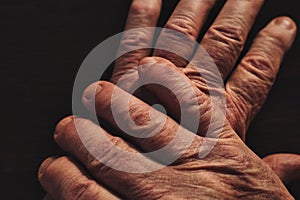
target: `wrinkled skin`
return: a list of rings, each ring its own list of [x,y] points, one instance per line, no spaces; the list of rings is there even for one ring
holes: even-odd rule
[[[274,82],[284,53],[291,47],[296,31],[296,25],[287,17],[276,18],[260,32],[246,55],[237,67],[233,69],[242,50],[248,33],[263,2],[259,1],[244,1],[228,0],[214,23],[203,38],[201,44],[214,60],[225,82],[226,108],[226,118],[224,126],[217,127],[221,132],[219,139],[215,139],[216,145],[207,157],[201,159],[197,156],[211,116],[210,99],[208,89],[205,82],[195,69],[200,69],[205,64],[197,52],[190,63],[171,53],[155,49],[152,58],[149,50],[144,49],[126,54],[117,60],[112,82],[116,83],[121,80],[127,84],[120,84],[123,90],[117,89],[120,96],[119,116],[122,116],[123,96],[129,95],[124,91],[129,91],[136,81],[161,80],[179,89],[178,93],[185,94],[184,85],[179,84],[176,73],[163,73],[162,65],[180,73],[190,82],[196,92],[199,105],[190,108],[191,118],[196,109],[202,113],[197,136],[191,146],[182,157],[170,166],[151,173],[132,174],[110,169],[90,155],[79,139],[72,117],[67,118],[58,124],[54,138],[62,149],[74,156],[76,160],[65,157],[48,159],[42,164],[39,175],[40,182],[48,193],[46,199],[160,199],[288,199],[292,198],[278,177],[285,183],[299,179],[300,160],[298,155],[282,154],[265,158],[265,162],[256,156],[244,143],[246,131],[251,121],[262,106]],[[106,136],[117,146],[131,152],[148,152],[165,146],[171,140],[178,129],[180,116],[177,100],[164,88],[153,85],[149,85],[137,92],[137,96],[146,101],[158,102],[164,105],[172,119],[160,113],[155,114],[167,119],[160,133],[149,139],[138,139],[128,136],[117,128],[111,114],[111,95],[114,87],[111,83],[101,82],[88,87],[83,96],[83,102],[87,108],[96,107],[96,112],[100,119],[111,127],[118,133],[118,137],[106,132]],[[214,1],[181,0],[165,27],[182,33],[191,39],[196,40]],[[159,15],[161,0],[150,1],[134,0],[128,18],[126,29],[151,26],[155,26]],[[102,129],[89,120],[76,118],[77,123],[85,133],[85,137],[91,141],[91,145],[99,148],[99,152],[108,152],[102,156],[107,159],[114,159],[119,165],[123,164],[119,155],[108,156],[109,152],[102,140],[96,136]],[[147,104],[132,96],[130,106],[131,118],[142,127],[144,132],[150,133],[154,125],[149,122],[149,112],[152,108]],[[147,45],[152,42],[153,36],[150,32],[144,32],[139,35],[125,35],[120,47],[121,51],[139,43],[140,46]],[[162,32],[157,42],[158,47],[170,44],[188,57],[192,57],[193,48],[184,43],[175,43],[166,33]],[[181,151],[180,146],[175,146],[168,151],[170,155]],[[95,105],[90,96],[97,86],[98,92],[95,98]],[[121,79],[131,69],[130,79]],[[200,71],[211,76],[215,76],[211,70]],[[154,162],[159,162],[159,158],[153,158]],[[128,125],[132,132],[137,130]],[[141,63],[144,68],[137,68]],[[130,145],[121,138],[126,138]],[[182,125],[189,129],[188,124]]]
[[[89,120],[69,117],[62,121],[56,128],[55,140],[65,151],[75,156],[99,182],[115,191],[121,198],[130,199],[230,199],[238,198],[249,199],[292,199],[288,192],[280,180],[268,166],[249,149],[245,145],[231,128],[229,124],[225,125],[215,147],[203,160],[198,157],[199,148],[203,142],[203,138],[197,135],[192,145],[173,165],[154,172],[133,174],[118,171],[105,166],[88,152],[83,145],[78,135],[77,130],[83,131],[85,135],[85,140],[89,141],[89,145],[97,147],[101,153],[101,160],[110,159],[123,166],[122,158],[110,151],[99,136],[101,128]],[[56,177],[53,173],[66,162],[73,162],[65,158],[55,159],[46,169],[42,166],[40,178],[43,185],[51,194],[55,194],[52,190],[54,185],[60,188],[68,187],[70,193],[64,193],[55,198],[72,199],[76,195],[76,200],[81,191],[73,182],[74,178],[60,176]],[[180,126],[170,118],[167,118],[166,123],[160,133],[148,139],[129,138],[136,148],[146,151],[159,148],[169,142]],[[101,89],[96,97],[96,108],[102,119],[113,126],[113,120],[110,101],[114,86],[106,82],[99,82]],[[151,107],[132,96],[131,102],[132,116],[138,115],[139,124],[143,132],[150,132],[156,124],[149,124],[149,118],[148,114]],[[130,152],[139,151],[128,145],[125,141],[106,132],[106,136],[118,147]],[[120,89],[117,92],[121,97],[116,111],[125,116],[123,112],[126,102],[124,97],[129,94]],[[94,191],[85,191],[82,195],[93,195],[97,199],[101,199],[101,194],[95,194],[102,191],[98,189]],[[168,150],[170,154],[180,151],[181,146],[174,146]],[[100,188],[96,182],[92,182],[90,186],[86,188]],[[131,132],[140,131],[128,125]],[[162,113],[156,112],[155,115],[158,119]],[[124,118],[124,124],[128,123],[129,118]],[[145,163],[132,163],[132,165],[142,165]],[[120,136],[126,137],[124,133],[119,132]],[[78,122],[75,129],[74,121]],[[139,120],[142,116],[143,120]]]

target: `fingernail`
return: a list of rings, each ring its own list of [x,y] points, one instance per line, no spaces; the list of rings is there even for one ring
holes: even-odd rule
[[[98,93],[102,90],[102,87],[101,82],[96,82],[87,87],[83,93],[82,100],[82,102],[85,106],[91,113],[95,113],[95,98]]]
[[[101,91],[102,87],[100,84],[100,82],[95,82],[97,83],[94,83],[88,86],[83,93],[83,98],[88,101],[94,100],[96,95]]]
[[[146,57],[148,58],[144,58],[140,63],[140,65],[149,65],[157,63],[157,60],[155,58],[151,57]]]
[[[47,169],[51,164],[52,163],[59,157],[56,156],[52,156],[54,157],[50,157],[44,161],[41,165],[39,169],[39,173],[38,171],[39,176],[43,175]]]
[[[71,117],[67,117],[62,120],[58,123],[56,127],[55,132],[54,134],[56,135],[62,132],[65,126],[69,124],[74,118],[73,116],[69,116]]]
[[[275,20],[275,24],[282,26],[289,30],[293,29],[294,27],[294,25],[292,21],[287,17],[281,17]]]

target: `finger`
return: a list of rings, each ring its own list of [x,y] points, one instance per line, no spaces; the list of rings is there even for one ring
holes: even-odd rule
[[[85,171],[77,164],[72,160],[66,157],[62,157],[60,158],[49,158],[43,162],[40,168],[38,177],[40,182],[44,188],[48,193],[44,200],[50,200],[54,199],[58,200],[69,199],[101,199],[106,200],[120,199],[100,185],[89,177]]]
[[[225,107],[225,94],[224,90],[218,89],[213,90],[205,85],[202,86],[202,91],[208,91],[209,88],[212,95],[209,96],[202,92],[185,76],[181,70],[177,68],[174,64],[162,58],[156,57],[150,57],[142,60],[141,63],[143,67],[139,67],[139,74],[142,82],[146,83],[150,81],[156,82],[161,84],[146,84],[147,89],[153,93],[165,107],[169,114],[184,127],[197,133],[202,136],[211,137],[212,132],[206,132],[209,130],[221,130],[223,125],[218,123],[222,121],[222,115],[224,122],[224,118]],[[219,112],[218,116],[212,118],[212,110]],[[215,92],[219,92],[217,96]],[[197,130],[193,130],[196,126]],[[224,97],[222,101],[222,96]],[[214,107],[212,106],[214,102]],[[214,129],[210,128],[214,127]]]
[[[167,168],[164,168],[151,174],[145,172],[152,169],[156,169],[158,164],[139,154],[137,150],[120,138],[112,136],[104,130],[89,120],[69,117],[63,120],[57,125],[54,138],[57,143],[63,150],[72,155],[83,164],[90,174],[106,186],[117,192],[124,199],[131,199],[133,196],[137,199],[148,199],[150,192],[145,188],[152,188],[157,186],[157,181],[152,177],[158,177],[157,172],[169,173]],[[158,198],[162,191],[150,191],[154,199],[158,199]]]
[[[174,11],[172,15],[164,27],[166,28],[183,34],[192,41],[190,41],[174,33],[167,30],[163,30],[160,35],[157,42],[155,51],[153,55],[165,58],[169,60],[179,67],[186,67],[187,62],[184,58],[168,51],[160,50],[158,49],[176,49],[176,52],[179,52],[179,55],[183,55],[187,58],[191,57],[194,51],[195,46],[193,41],[196,41],[199,34],[200,30],[203,26],[206,20],[209,13],[216,1],[214,0],[207,1],[205,0],[181,0]]]
[[[224,80],[225,80],[233,68],[244,46],[247,36],[263,3],[263,0],[228,0],[220,13],[213,24],[209,29],[203,38],[200,44],[202,48],[204,48],[213,59],[221,74]],[[197,65],[201,66],[203,58],[196,53],[194,57],[191,62]]]
[[[282,60],[285,53],[290,47],[294,40],[296,32],[296,25],[290,18],[284,17],[279,17],[270,22],[259,34],[253,43],[251,48],[227,82],[226,88],[229,98],[229,106],[233,110],[237,112],[236,116],[238,116],[238,125],[237,123],[234,128],[243,138],[251,121],[261,108],[274,82]],[[231,124],[235,124],[232,120]]]
[[[263,159],[273,170],[280,178],[285,184],[288,184],[294,181],[300,181],[300,155],[292,154],[276,154],[265,157],[264,159]]]
[[[121,78],[125,74],[130,71],[131,72],[130,77],[131,77],[124,86],[130,88],[130,84],[134,84],[134,82],[138,79],[137,72],[133,69],[136,69],[141,59],[149,55],[152,50],[148,48],[152,43],[154,32],[149,29],[143,29],[146,27],[155,27],[160,13],[162,1],[160,0],[153,0],[149,1],[145,0],[133,0],[129,13],[125,30],[132,30],[129,32],[124,34],[120,45],[118,55],[124,55],[117,59],[115,63],[115,67],[111,79],[113,83],[117,83]],[[137,48],[138,46],[139,50],[131,51],[131,49]],[[125,54],[124,52],[130,52]],[[124,88],[125,90],[128,88]]]
[[[180,154],[182,149],[187,147],[183,144],[188,144],[190,140],[194,140],[195,135],[194,134],[179,126],[174,120],[145,103],[121,89],[108,82],[101,81],[93,84],[86,89],[83,95],[83,103],[91,111],[94,109],[100,119],[109,124],[119,133],[121,137],[128,139],[132,143],[145,152],[150,152],[167,146],[170,156]],[[174,143],[170,143],[175,141],[181,145],[177,145]],[[93,103],[93,96],[95,100]]]

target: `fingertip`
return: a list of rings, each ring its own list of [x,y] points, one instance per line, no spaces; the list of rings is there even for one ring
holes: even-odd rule
[[[262,32],[266,31],[264,32],[268,33],[266,34],[272,36],[280,41],[281,41],[283,47],[285,51],[289,49],[292,45],[296,36],[297,31],[297,27],[296,23],[289,17],[287,16],[281,16],[272,20],[269,24]]]
[[[64,128],[72,121],[74,120],[74,116],[70,116],[66,117],[59,122],[56,127],[55,130],[54,136],[55,136],[61,133],[62,131],[63,133]]]
[[[281,16],[276,18],[275,18],[273,22],[277,25],[281,26],[287,29],[288,30],[297,30],[297,26],[293,19],[289,18],[291,17],[285,16]]]
[[[57,156],[54,156],[50,157],[43,161],[41,165],[40,166],[38,173],[38,177],[40,181],[43,175],[44,175],[48,168],[58,157]]]
[[[88,86],[84,91],[82,96],[82,100],[84,101],[88,101],[88,102],[94,99],[97,94],[101,91],[102,87],[102,83],[103,82],[99,81],[97,82],[96,82]]]
[[[102,81],[98,81],[88,86],[84,91],[82,97],[82,102],[83,104],[89,112],[94,113],[95,113],[95,99],[98,93],[102,90],[103,86],[103,82]]]

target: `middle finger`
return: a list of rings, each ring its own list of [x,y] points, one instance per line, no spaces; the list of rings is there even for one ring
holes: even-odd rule
[[[213,7],[215,3],[215,0],[181,0],[174,11],[172,15],[166,24],[164,28],[171,29],[171,32],[167,30],[163,30],[158,39],[154,53],[154,56],[157,56],[165,58],[173,62],[176,66],[181,67],[186,67],[187,61],[181,57],[170,52],[158,49],[176,49],[177,52],[187,58],[192,56],[195,46],[193,46],[195,41],[196,41],[200,31],[205,22],[210,11]],[[173,33],[172,31],[175,31],[183,34],[188,37],[186,38],[191,40],[190,42],[184,38],[178,35]]]

